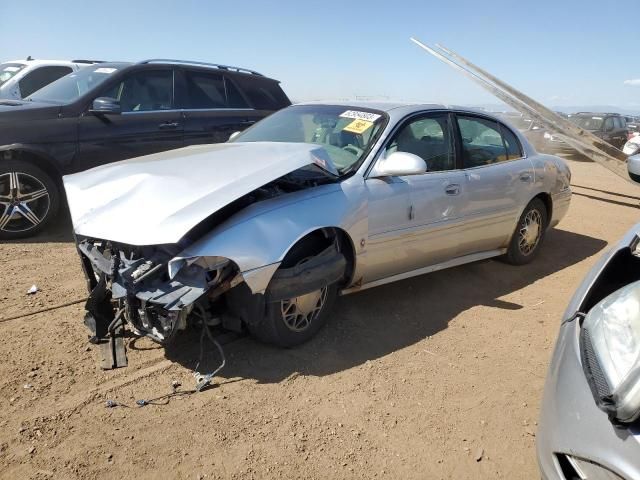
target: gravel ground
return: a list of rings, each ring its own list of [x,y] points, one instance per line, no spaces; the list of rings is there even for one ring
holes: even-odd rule
[[[191,372],[198,354],[198,333],[186,334],[167,352],[145,339],[129,340],[129,367],[112,371],[99,370],[96,349],[88,344],[81,303],[12,321],[7,318],[85,297],[84,283],[67,221],[61,220],[53,232],[34,240],[0,244],[0,336],[0,404],[0,477],[9,479],[202,478],[417,478],[538,479],[534,447],[537,416],[546,370],[564,308],[577,285],[602,251],[638,221],[638,189],[595,164],[572,160],[574,198],[567,218],[548,234],[541,254],[533,264],[518,268],[495,261],[485,261],[392,284],[339,299],[329,325],[311,342],[297,349],[279,350],[243,338],[225,346],[228,364],[217,380],[218,386],[201,393],[159,400],[145,407],[136,407],[135,400],[156,398],[170,392],[174,379],[190,390],[195,384]],[[34,296],[25,295],[33,283],[41,289]],[[106,409],[107,398],[125,405]],[[213,352],[206,362],[215,365]]]

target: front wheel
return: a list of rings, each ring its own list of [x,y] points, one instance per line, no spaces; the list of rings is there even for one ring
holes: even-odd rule
[[[325,286],[313,292],[293,298],[267,304],[264,318],[258,324],[249,326],[252,335],[263,342],[286,348],[297,346],[310,340],[322,327],[326,323],[329,313],[337,295],[337,286],[334,284]]]
[[[59,205],[59,191],[52,178],[39,168],[31,164],[17,161],[8,161],[0,163],[0,240],[7,240],[32,236],[41,231],[57,212]]]
[[[544,238],[546,228],[548,223],[546,205],[539,199],[535,197],[527,206],[523,212],[519,220],[515,231],[511,239],[505,258],[508,263],[515,265],[523,265],[532,261],[537,255]]]

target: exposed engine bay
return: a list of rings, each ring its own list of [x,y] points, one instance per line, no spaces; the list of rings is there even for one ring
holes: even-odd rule
[[[174,339],[177,333],[192,324],[205,328],[221,325],[230,330],[241,331],[243,324],[260,321],[265,302],[264,294],[252,294],[235,262],[223,257],[180,258],[179,254],[202,235],[249,205],[336,180],[316,165],[309,165],[273,181],[243,196],[209,217],[191,230],[177,243],[147,246],[135,246],[108,240],[76,236],[77,245],[90,294],[86,304],[85,324],[91,332],[91,343],[110,345],[103,350],[103,368],[114,368],[127,365],[121,338],[127,325],[136,336],[145,336],[160,344],[167,345]],[[280,271],[281,282],[276,290],[280,294],[306,293],[328,279],[334,281],[344,274],[344,259],[335,240],[328,238],[327,248],[302,268]],[[297,276],[305,276],[306,282],[300,282]]]

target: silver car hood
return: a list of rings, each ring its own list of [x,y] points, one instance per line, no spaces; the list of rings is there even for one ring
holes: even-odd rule
[[[239,142],[211,145],[199,145],[122,161],[63,177],[64,185],[76,234],[134,245],[147,245],[176,243],[192,228],[209,216],[240,197],[286,174],[313,163],[335,174],[326,151],[321,146],[299,143]]]

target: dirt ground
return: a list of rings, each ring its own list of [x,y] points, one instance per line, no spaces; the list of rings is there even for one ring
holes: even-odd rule
[[[540,257],[531,265],[516,268],[496,261],[485,261],[392,284],[339,299],[330,323],[312,342],[293,350],[278,350],[245,338],[226,345],[227,366],[215,381],[220,385],[204,392],[161,400],[140,408],[135,400],[156,398],[171,392],[171,381],[178,380],[186,390],[195,386],[191,372],[198,355],[198,333],[186,335],[168,352],[145,339],[129,342],[129,367],[112,371],[99,370],[96,347],[88,345],[81,304],[7,322],[6,318],[84,297],[84,282],[65,220],[53,232],[31,241],[0,244],[0,406],[0,477],[9,479],[204,478],[380,478],[539,479],[535,455],[536,420],[547,367],[563,311],[576,286],[603,250],[638,221],[639,189],[592,163],[572,160],[574,200],[567,218],[547,236]],[[35,283],[41,291],[30,297],[25,293]],[[107,409],[108,398],[126,405]],[[215,354],[207,356],[209,367],[216,364]]]

